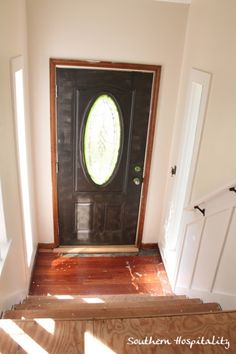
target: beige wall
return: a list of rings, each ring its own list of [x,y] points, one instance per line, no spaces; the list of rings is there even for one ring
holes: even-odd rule
[[[192,202],[197,200],[232,182],[236,182],[236,141],[235,137],[236,127],[236,115],[235,92],[236,72],[235,68],[236,56],[236,23],[235,19],[236,9],[236,4],[235,0],[198,0],[192,0],[188,21],[188,28],[183,67],[183,76],[180,88],[182,96],[179,102],[179,116],[180,120],[183,115],[182,110],[184,106],[185,90],[188,77],[191,68],[196,68],[211,73],[212,77],[209,100],[205,119],[205,123],[197,166],[193,189]]]
[[[31,94],[33,122],[34,156],[35,163],[39,233],[41,242],[53,242],[51,173],[50,158],[49,84],[49,57],[87,59],[159,64],[163,66],[158,113],[158,122],[154,149],[144,235],[144,242],[157,242],[165,179],[175,110],[186,23],[189,6],[172,4],[143,0],[103,0],[99,1],[85,0],[28,0],[28,11]]]
[[[0,0],[0,42],[1,43],[0,50],[0,118],[0,173],[2,188],[6,227],[7,238],[12,241],[10,247],[9,252],[0,277],[0,311],[18,300],[27,291],[31,267],[28,267],[26,260],[25,246],[23,233],[21,207],[18,180],[17,158],[16,151],[13,109],[13,105],[11,89],[10,59],[23,54],[26,58],[27,51],[26,34],[25,0],[8,0],[6,1]],[[36,233],[34,229],[35,238]]]

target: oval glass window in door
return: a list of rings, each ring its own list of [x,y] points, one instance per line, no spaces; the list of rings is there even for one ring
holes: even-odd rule
[[[116,171],[121,151],[122,137],[122,127],[120,114],[117,104],[113,98],[106,94],[101,94],[94,102],[89,110],[85,124],[83,144],[84,152],[84,159],[87,172],[91,179],[94,183],[101,186],[109,183],[112,179]]]

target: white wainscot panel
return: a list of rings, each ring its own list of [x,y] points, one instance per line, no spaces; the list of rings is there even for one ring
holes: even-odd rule
[[[177,287],[180,286],[184,288],[189,288],[191,283],[193,271],[194,271],[196,257],[201,237],[204,222],[203,218],[193,223],[187,225],[185,234],[182,255],[179,271],[177,279]]]
[[[206,222],[203,233],[200,247],[196,263],[196,266],[193,279],[192,288],[196,290],[211,291],[212,287],[215,277],[217,269],[218,264],[227,232],[229,222],[232,210],[228,209],[217,213],[206,218]]]
[[[219,266],[213,290],[214,292],[229,295],[236,296],[236,277],[235,273],[236,269],[236,253],[235,255],[236,249],[236,212],[234,208],[234,211],[232,221],[230,225],[229,230],[221,260]]]

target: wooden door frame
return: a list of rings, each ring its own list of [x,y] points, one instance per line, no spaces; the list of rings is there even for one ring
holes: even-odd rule
[[[151,161],[155,129],[156,121],[158,97],[160,82],[161,66],[157,65],[111,62],[101,61],[79,60],[61,59],[51,58],[50,61],[50,118],[51,140],[51,163],[52,183],[53,205],[54,242],[54,247],[60,246],[59,235],[59,219],[58,206],[57,183],[57,127],[56,122],[57,118],[56,113],[56,68],[59,67],[72,68],[70,67],[79,68],[110,69],[116,70],[149,72],[153,73],[153,82],[150,109],[149,124],[148,128],[146,145],[144,169],[143,172],[143,184],[140,199],[139,213],[137,227],[136,241],[134,246],[141,248],[146,208],[147,201],[148,187],[150,175]]]

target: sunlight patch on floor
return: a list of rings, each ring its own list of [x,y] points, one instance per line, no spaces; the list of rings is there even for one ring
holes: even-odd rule
[[[98,339],[92,335],[89,331],[86,331],[84,334],[84,354],[92,354],[96,353],[109,354],[118,354],[112,350]]]
[[[105,301],[101,299],[96,297],[92,298],[88,298],[84,297],[86,298],[82,298],[83,301],[87,303],[92,303],[90,304],[94,303],[92,304],[100,303],[104,303]]]
[[[1,321],[0,322],[0,328],[7,334],[22,348],[26,351],[26,353],[48,354],[50,354],[45,350],[28,335],[17,325],[11,320],[3,320]]]
[[[70,295],[54,295],[54,297],[56,297],[58,299],[63,300],[67,300],[74,299],[74,297]]]
[[[38,324],[45,330],[50,334],[52,334],[52,336],[55,332],[55,321],[53,319],[49,318],[35,318],[34,321]]]

